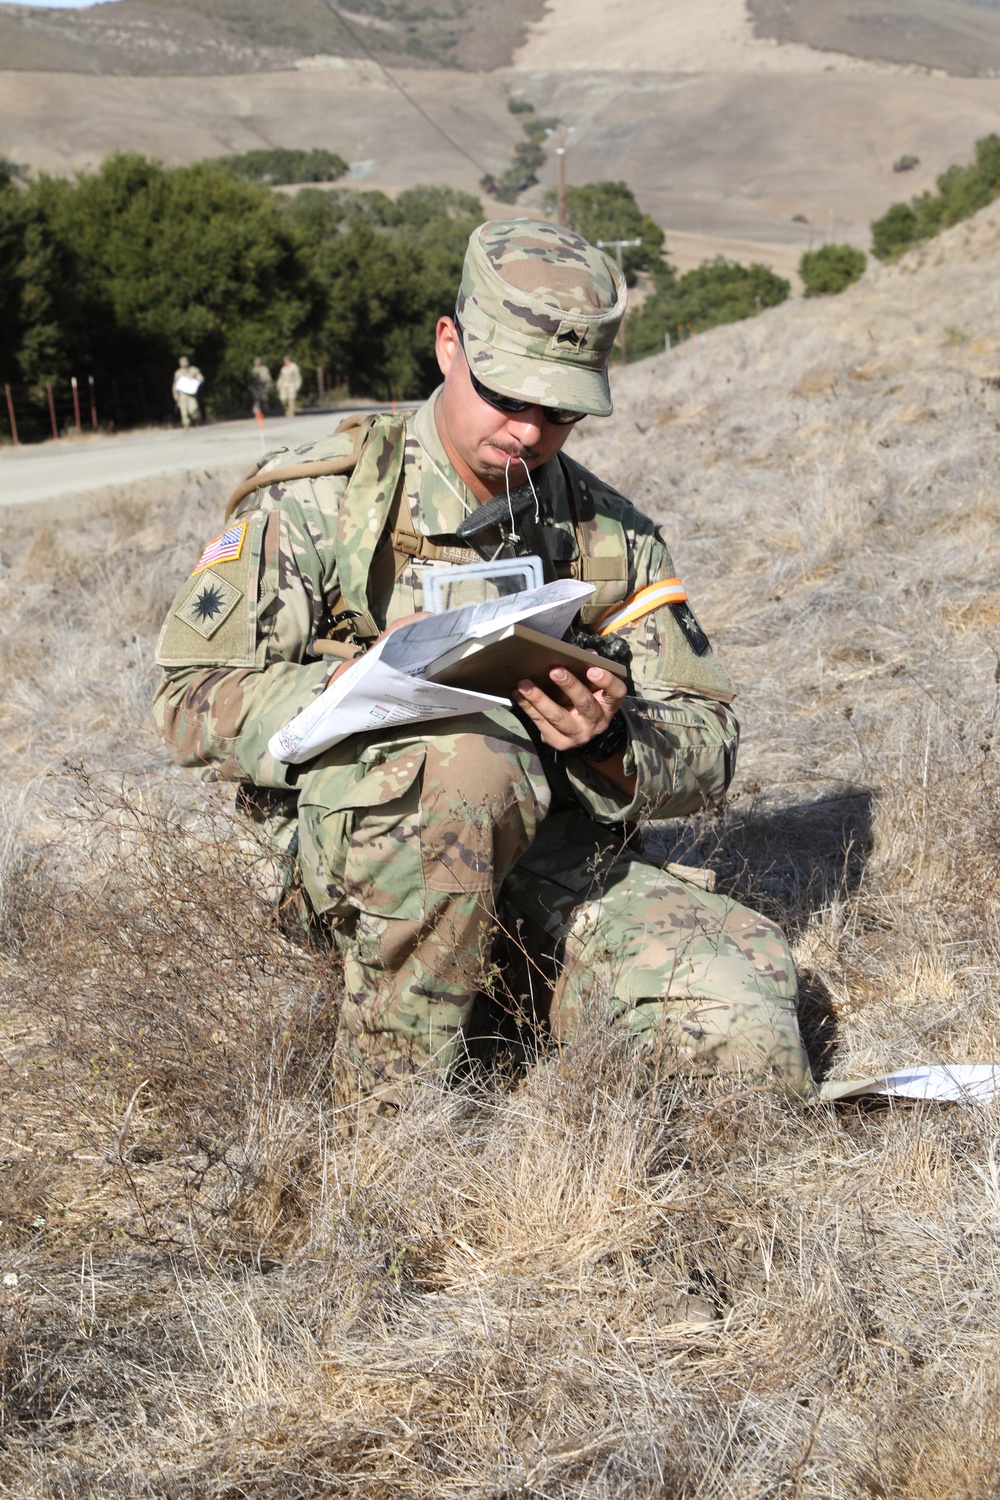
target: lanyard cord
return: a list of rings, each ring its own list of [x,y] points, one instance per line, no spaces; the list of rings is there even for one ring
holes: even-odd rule
[[[436,462],[423,444],[420,444],[421,451],[434,471],[463,507],[467,515],[471,513],[471,507],[451,482]]]

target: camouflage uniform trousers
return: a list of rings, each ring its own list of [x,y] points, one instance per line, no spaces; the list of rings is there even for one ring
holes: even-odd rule
[[[197,423],[200,418],[200,412],[197,397],[182,391],[177,393],[176,399],[182,424],[186,429],[193,422]]]
[[[310,904],[331,919],[344,961],[345,988],[335,1052],[335,1069],[342,1098],[357,1092],[392,1098],[394,1082],[425,1070],[444,1073],[462,1051],[462,1034],[488,975],[495,934],[518,931],[556,971],[549,1025],[561,1044],[571,1044],[585,1010],[593,1006],[642,1045],[666,1047],[678,1072],[719,1071],[776,1083],[798,1094],[811,1094],[813,1084],[797,1027],[795,966],[777,927],[743,906],[671,876],[623,843],[620,834],[589,819],[582,809],[549,813],[551,793],[536,752],[514,714],[496,711],[485,735],[481,719],[451,719],[413,739],[400,732],[364,749],[362,764],[345,779],[345,758],[329,751],[302,780],[299,801],[299,869]]]
[[[731,899],[700,887],[697,869],[688,881],[644,857],[633,841],[574,812],[556,812],[543,825],[538,838],[503,886],[504,907],[518,917],[554,976],[548,1026],[558,1041],[571,1043],[587,1013],[626,1030],[638,1045],[663,1052],[667,1071],[686,1073],[721,1072],[749,1081],[769,1082],[803,1097],[813,1094],[813,1079],[798,1029],[796,969],[784,936],[772,922]]]

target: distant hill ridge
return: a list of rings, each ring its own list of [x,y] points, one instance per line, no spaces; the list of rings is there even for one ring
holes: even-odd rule
[[[747,0],[756,35],[784,43],[800,43],[822,50],[891,63],[916,65],[958,76],[990,76],[1000,71],[1000,0],[881,0],[878,5],[859,6],[856,0]]]
[[[118,0],[79,11],[44,10],[0,2],[0,56],[4,70],[55,71],[102,75],[171,75],[242,74],[283,69],[308,56],[376,57],[385,63],[490,71],[509,65],[529,26],[547,11],[547,0],[403,0],[351,0],[349,7],[328,6],[323,0]],[[884,0],[876,7],[859,7],[855,0],[746,0],[756,36],[870,60],[922,67],[959,76],[989,76],[1000,73],[1000,0]]]
[[[0,56],[4,70],[60,71],[104,75],[165,75],[242,74],[286,68],[303,56],[326,55],[357,57],[370,53],[387,62],[485,71],[508,64],[528,24],[542,15],[546,0],[453,0],[432,7],[423,0],[352,0],[349,8],[330,7],[320,0],[137,0],[120,0],[79,11],[44,10],[0,3]]]

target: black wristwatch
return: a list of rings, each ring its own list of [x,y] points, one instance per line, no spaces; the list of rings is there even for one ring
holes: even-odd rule
[[[605,762],[627,747],[629,739],[628,731],[624,715],[619,709],[604,730],[585,744],[574,748],[573,753],[597,763]]]

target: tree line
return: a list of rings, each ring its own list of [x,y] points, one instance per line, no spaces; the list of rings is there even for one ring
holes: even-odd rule
[[[42,175],[25,185],[0,166],[0,382],[12,384],[20,403],[21,437],[44,436],[49,430],[46,387],[68,390],[70,376],[95,391],[102,418],[123,426],[173,419],[171,377],[182,353],[202,368],[206,414],[219,418],[249,410],[249,371],[256,355],[274,369],[289,352],[310,380],[316,367],[354,397],[385,401],[419,397],[438,380],[433,341],[437,317],[453,305],[468,236],[484,217],[478,198],[448,188],[417,186],[391,199],[382,192],[305,185],[292,197],[266,185],[278,175],[337,177],[343,163],[332,153],[261,152],[170,169],[135,152],[110,156],[99,170],[72,180]],[[566,189],[567,223],[593,242],[635,241],[617,252],[630,286],[642,278],[646,295],[627,317],[629,357],[658,353],[670,342],[775,305],[789,296],[790,284],[763,265],[741,266],[720,257],[680,276],[666,257],[663,230],[641,208],[625,182],[601,182]],[[836,290],[860,273],[865,258],[826,246],[806,288],[815,293]]]
[[[290,352],[306,373],[318,366],[353,395],[381,401],[419,396],[437,381],[433,334],[438,316],[452,306],[468,236],[484,216],[478,198],[451,189],[419,185],[391,199],[381,192],[302,186],[294,197],[272,191],[276,179],[334,182],[345,168],[336,153],[274,150],[171,168],[136,153],[117,152],[97,171],[72,180],[43,175],[24,185],[0,162],[0,380],[36,406],[21,436],[44,435],[46,387],[94,383],[103,416],[123,426],[172,418],[171,375],[182,353],[202,368],[207,413],[225,417],[248,409],[248,373],[255,355],[274,367]],[[567,222],[591,241],[636,240],[620,254],[629,284],[645,274],[648,295],[627,315],[629,357],[658,353],[666,343],[772,306],[789,296],[789,283],[762,264],[744,266],[719,258],[679,276],[666,258],[663,230],[641,209],[625,182],[605,182],[567,188]],[[873,252],[884,260],[969,215],[1000,194],[1000,135],[977,140],[974,164],[950,167],[938,180],[938,190],[896,205],[872,224]],[[865,256],[849,246],[829,245],[803,256],[799,269],[808,296],[840,291],[863,273]]]
[[[468,235],[483,216],[477,199],[445,188],[415,187],[392,201],[383,194],[304,188],[290,198],[246,180],[217,162],[170,168],[133,152],[110,156],[98,171],[73,180],[42,176],[22,187],[9,169],[0,171],[0,379],[43,404],[46,385],[93,377],[102,410],[121,425],[172,418],[171,378],[179,356],[186,353],[205,373],[205,400],[210,415],[223,416],[247,410],[248,371],[256,355],[275,367],[290,352],[304,369],[322,366],[358,395],[390,400],[429,389],[435,378],[434,327],[439,313],[453,303]]]

